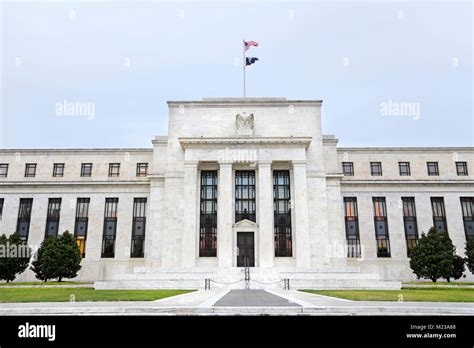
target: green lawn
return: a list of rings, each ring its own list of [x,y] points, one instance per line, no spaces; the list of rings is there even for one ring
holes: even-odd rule
[[[70,302],[73,297],[76,302],[91,301],[151,301],[177,295],[191,292],[193,290],[95,290],[92,288],[8,288],[4,287],[0,289],[0,302],[4,303],[11,302]]]
[[[474,285],[474,282],[452,282],[440,281],[436,282],[426,281],[413,281],[415,282],[410,282],[404,283],[402,284],[417,285],[425,285],[434,286],[453,285],[461,285],[459,286],[466,285]]]
[[[8,282],[10,283],[2,282],[1,281],[0,286],[17,286],[32,285],[36,286],[47,285],[72,285],[89,284],[93,284],[90,282],[83,282],[65,281],[59,282],[55,281],[45,282],[40,281],[37,281],[33,282]]]
[[[431,302],[474,302],[474,289],[451,288],[443,289],[413,289],[391,290],[300,290],[305,292],[353,300],[360,301],[398,301],[401,294],[404,302],[420,301]]]

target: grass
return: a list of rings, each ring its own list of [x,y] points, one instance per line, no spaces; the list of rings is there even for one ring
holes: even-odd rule
[[[10,288],[0,288],[0,303],[25,302],[71,302],[73,297],[75,302],[93,301],[151,301],[190,292],[194,290],[96,290],[92,288]]]
[[[8,282],[10,283],[2,282],[1,281],[0,286],[29,286],[34,285],[32,286],[51,285],[72,285],[89,284],[93,284],[90,282],[83,282],[65,281],[59,282],[55,281],[45,282],[40,281],[37,281],[33,282]]]
[[[415,282],[410,282],[404,283],[402,284],[417,285],[437,286],[450,285],[460,286],[465,285],[474,285],[474,282],[449,282],[443,281],[439,282],[423,281],[413,281]]]
[[[426,289],[413,289],[391,290],[300,290],[305,292],[346,299],[358,301],[398,301],[402,294],[404,302],[420,301],[423,302],[474,302],[474,290],[472,289],[453,288],[439,289],[428,288]]]

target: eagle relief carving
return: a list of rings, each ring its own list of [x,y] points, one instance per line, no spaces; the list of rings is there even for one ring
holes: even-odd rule
[[[236,117],[236,127],[237,135],[253,135],[254,133],[254,117],[253,113],[249,113],[248,117],[244,111],[241,116],[241,114],[237,114]]]

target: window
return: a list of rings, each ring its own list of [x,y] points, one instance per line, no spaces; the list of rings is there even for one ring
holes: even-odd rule
[[[427,162],[427,167],[428,175],[431,176],[438,176],[439,174],[438,162]]]
[[[418,238],[417,221],[416,216],[415,201],[414,197],[402,197],[403,211],[403,217],[405,234],[407,250],[407,256],[410,257],[413,247],[417,244]]]
[[[374,176],[382,176],[382,166],[381,162],[370,162],[371,175]]]
[[[359,234],[358,214],[357,203],[357,197],[344,197],[345,224],[346,237],[347,247],[347,257],[357,257],[357,258],[361,256],[361,250]]]
[[[28,238],[30,225],[31,215],[33,200],[32,198],[21,198],[20,200],[18,218],[16,231],[19,235],[22,240],[26,242]]]
[[[53,168],[53,177],[62,177],[64,176],[64,172],[65,164],[63,163],[54,163]]]
[[[474,197],[462,197],[460,198],[461,202],[464,225],[466,240],[473,239],[474,237]]]
[[[102,258],[113,258],[115,255],[115,246],[117,223],[117,209],[119,198],[106,198],[105,204],[104,215],[103,242],[102,240]]]
[[[199,250],[199,257],[217,257],[217,177],[217,171],[201,171],[201,181],[200,204],[200,227]]]
[[[445,210],[444,202],[444,198],[442,197],[432,197],[431,200],[434,226],[437,231],[443,231],[447,232],[447,226]]]
[[[255,171],[235,171],[235,223],[245,219],[256,222],[256,214],[255,191]]]
[[[458,177],[459,176],[467,176],[468,174],[467,162],[456,162],[456,168]]]
[[[1,163],[0,164],[0,177],[6,177],[8,176],[8,172],[9,164]]]
[[[85,251],[86,241],[88,229],[88,214],[89,210],[90,198],[77,198],[76,213],[74,234],[75,238],[80,250],[81,256],[83,259],[85,256]]]
[[[132,231],[131,252],[131,257],[144,257],[145,228],[146,226],[146,210],[147,198],[134,198],[133,215]]]
[[[388,229],[387,217],[386,204],[385,197],[373,197],[374,217],[375,233],[377,245],[377,257],[390,257],[390,245]]]
[[[81,166],[81,177],[91,177],[92,173],[92,163],[82,163]]]
[[[0,198],[0,221],[2,218],[3,213],[4,199],[2,198]]]
[[[46,221],[45,237],[58,236],[58,231],[60,214],[61,204],[61,198],[50,198],[48,202],[47,218]]]
[[[146,177],[148,173],[148,163],[137,163],[136,174],[137,177]]]
[[[108,176],[111,177],[118,177],[120,174],[120,163],[110,163],[109,165],[109,169]]]
[[[354,169],[353,162],[342,162],[343,175],[346,176],[354,176]]]
[[[35,177],[36,173],[36,170],[37,164],[36,164],[29,163],[25,165],[25,177]]]
[[[273,185],[274,207],[274,232],[275,252],[275,256],[280,257],[292,257],[292,251],[291,205],[290,186],[290,176],[288,170],[275,170],[273,173]]]
[[[411,175],[410,166],[410,162],[399,162],[399,175],[402,176],[409,176]]]

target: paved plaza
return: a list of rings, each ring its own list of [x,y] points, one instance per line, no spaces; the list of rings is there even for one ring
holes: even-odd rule
[[[349,315],[474,315],[474,303],[408,302],[354,301],[306,293],[295,290],[202,290],[154,301],[86,302],[14,303],[0,303],[0,315],[336,315],[340,316]]]

